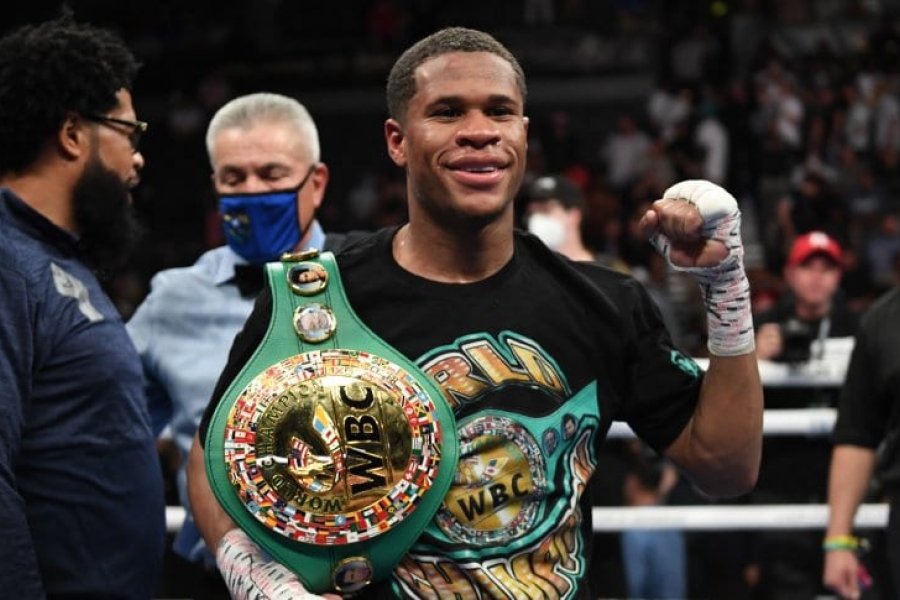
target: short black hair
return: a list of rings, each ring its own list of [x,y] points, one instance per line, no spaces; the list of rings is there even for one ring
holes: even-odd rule
[[[526,87],[524,71],[512,53],[492,36],[480,31],[459,27],[447,27],[421,40],[405,51],[394,64],[389,75],[386,89],[388,110],[390,117],[403,122],[409,101],[416,92],[415,71],[422,64],[432,58],[454,52],[486,52],[494,54],[507,61],[513,68],[517,84],[524,100],[526,96]]]
[[[36,160],[44,144],[58,131],[70,113],[86,114],[107,112],[117,105],[116,93],[122,88],[130,90],[139,65],[132,54],[116,34],[91,25],[76,23],[70,12],[66,11],[59,18],[36,25],[26,25],[0,39],[0,151],[0,173],[19,172]]]

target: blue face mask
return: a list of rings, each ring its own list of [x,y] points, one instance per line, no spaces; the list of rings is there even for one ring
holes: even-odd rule
[[[254,193],[219,195],[219,211],[228,245],[238,254],[251,263],[258,264],[278,259],[282,253],[293,250],[311,225],[312,219],[301,232],[298,216],[298,194],[310,177],[316,165],[312,165],[300,184],[292,189]]]

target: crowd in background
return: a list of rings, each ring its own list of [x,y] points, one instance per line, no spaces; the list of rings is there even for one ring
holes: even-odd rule
[[[440,4],[427,0],[376,0],[327,10],[318,5],[271,2],[251,8],[228,5],[217,11],[195,4],[189,11],[166,3],[139,21],[116,8],[84,16],[114,22],[145,63],[137,104],[152,123],[144,146],[149,157],[137,203],[150,228],[146,244],[128,270],[109,284],[126,317],[144,296],[149,277],[159,269],[185,264],[222,241],[202,140],[209,115],[235,94],[266,89],[290,93],[308,105],[321,128],[324,158],[333,170],[332,185],[319,218],[328,230],[372,229],[405,219],[403,175],[387,160],[380,131],[384,115],[381,82],[398,49],[433,28],[456,22],[493,31],[519,55],[532,83],[529,176],[565,172],[585,191],[584,241],[608,265],[633,272],[671,304],[679,326],[676,339],[690,353],[704,353],[703,321],[693,286],[667,270],[636,231],[636,217],[672,183],[683,178],[706,178],[726,186],[741,202],[755,310],[766,311],[785,290],[781,270],[794,236],[810,230],[825,230],[842,244],[846,267],[841,287],[851,305],[859,310],[900,278],[900,107],[897,71],[900,40],[888,2],[811,1],[654,2],[643,0],[593,3],[575,0]]]

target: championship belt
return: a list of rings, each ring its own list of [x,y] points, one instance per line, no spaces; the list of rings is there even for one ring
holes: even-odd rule
[[[355,314],[347,299],[333,255],[311,251],[286,255],[266,267],[273,300],[271,319],[263,341],[225,393],[212,418],[206,441],[206,469],[215,496],[235,523],[275,559],[292,569],[310,591],[354,593],[373,581],[386,579],[432,518],[452,483],[459,452],[454,416],[438,387],[408,359],[374,334]]]

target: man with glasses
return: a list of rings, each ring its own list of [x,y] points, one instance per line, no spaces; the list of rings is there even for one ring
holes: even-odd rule
[[[137,152],[140,141],[143,135],[148,129],[148,123],[143,121],[125,119],[108,116],[92,114],[83,114],[85,119],[99,123],[106,124],[114,129],[118,130],[128,136],[134,152]]]
[[[294,99],[272,93],[256,93],[234,99],[218,110],[209,124],[206,140],[214,187],[219,199],[219,211],[228,244],[205,253],[190,267],[166,270],[154,276],[151,292],[128,323],[128,330],[142,358],[156,433],[169,423],[183,461],[177,477],[179,495],[189,515],[173,546],[177,554],[195,563],[205,563],[206,568],[195,570],[195,580],[182,583],[197,597],[216,597],[223,592],[212,555],[207,551],[190,515],[184,467],[197,426],[226,361],[229,346],[250,313],[255,297],[264,284],[263,263],[278,259],[283,252],[311,248],[335,249],[345,236],[324,233],[314,216],[324,197],[330,171],[321,161],[317,127],[305,107]]]
[[[161,566],[165,530],[162,480],[141,382],[141,365],[113,303],[102,290],[97,277],[118,267],[137,236],[130,189],[137,184],[144,160],[135,145],[146,124],[136,120],[130,90],[138,66],[129,50],[110,32],[74,22],[69,14],[54,21],[19,29],[0,41],[0,228],[0,438],[0,593],[5,597],[151,598]]]

